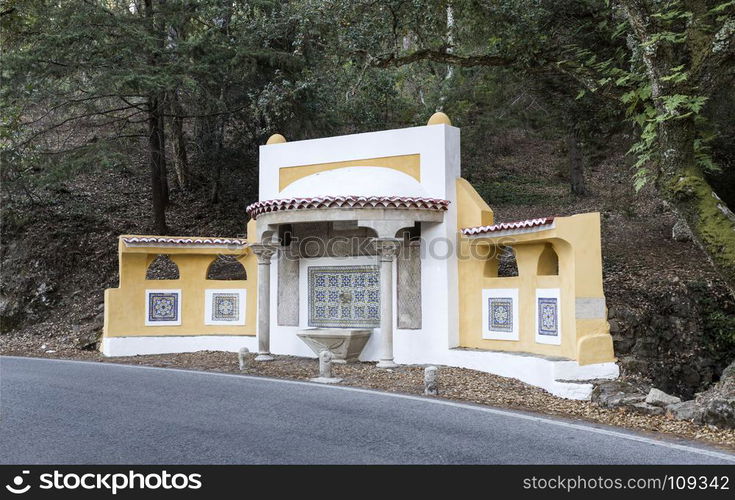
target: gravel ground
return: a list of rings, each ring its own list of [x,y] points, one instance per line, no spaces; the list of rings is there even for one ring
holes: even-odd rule
[[[676,437],[705,441],[731,451],[735,450],[735,431],[704,426],[663,416],[640,415],[624,409],[605,409],[592,402],[568,400],[556,397],[541,389],[516,380],[469,369],[449,367],[439,367],[439,397],[490,406],[530,411],[616,426],[653,433],[661,433]],[[67,347],[54,348],[52,344],[31,348],[26,342],[22,348],[7,338],[0,337],[0,354],[8,355],[57,358],[233,373],[240,373],[236,353],[205,351],[190,353],[107,358],[95,351],[84,351]],[[344,385],[411,394],[423,394],[423,366],[403,365],[393,370],[377,370],[373,363],[354,363],[343,365],[334,364],[334,377],[342,378]],[[253,362],[254,354],[250,354],[244,374],[287,379],[307,380],[318,375],[318,360],[288,356],[276,356],[273,362]]]

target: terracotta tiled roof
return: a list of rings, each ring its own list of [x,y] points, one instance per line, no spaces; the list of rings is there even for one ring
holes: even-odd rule
[[[554,221],[554,217],[544,217],[527,220],[501,223],[493,225],[464,228],[461,231],[465,236],[488,233],[492,233],[511,230],[526,229],[549,225],[551,225]]]
[[[251,219],[261,214],[283,210],[329,208],[375,208],[414,209],[446,210],[450,201],[441,199],[413,197],[353,196],[325,196],[323,197],[276,199],[256,202],[248,206],[246,210]]]
[[[243,246],[247,244],[247,240],[236,238],[197,237],[177,237],[155,236],[132,236],[121,238],[126,245],[143,246],[150,245],[193,246],[228,246],[232,245],[239,246]]]

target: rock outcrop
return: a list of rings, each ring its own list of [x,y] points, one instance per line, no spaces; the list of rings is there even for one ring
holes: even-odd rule
[[[735,326],[735,302],[724,287],[713,283],[680,281],[673,278],[665,282],[651,282],[646,292],[636,291],[640,295],[634,300],[630,300],[628,294],[618,290],[610,293],[609,324],[622,375],[629,378],[644,378],[658,389],[686,400],[709,388],[735,356],[735,341],[731,339],[729,334]]]
[[[646,392],[646,387],[643,383],[636,384],[622,380],[604,381],[596,385],[593,391],[591,399],[602,407],[611,408],[618,408],[622,407],[632,412],[650,415],[665,415],[680,420],[688,420],[696,423],[715,426],[722,428],[735,428],[735,362],[732,362],[723,372],[720,380],[709,389],[696,395],[696,398],[685,401],[652,387]]]
[[[666,414],[678,420],[695,420],[697,415],[697,408],[695,400],[690,400],[668,405],[666,408]]]
[[[640,388],[628,382],[620,380],[604,381],[594,387],[591,397],[591,400],[606,408],[615,408],[623,406],[630,407],[636,404],[643,403],[646,397],[646,393]]]
[[[651,389],[646,397],[645,402],[651,405],[663,408],[673,404],[680,403],[681,399],[675,396],[672,396],[660,390],[655,388],[651,388]]]
[[[695,420],[705,424],[714,425],[718,427],[729,428],[735,428],[735,362],[733,362],[723,371],[720,381],[708,390],[697,395],[696,400]]]

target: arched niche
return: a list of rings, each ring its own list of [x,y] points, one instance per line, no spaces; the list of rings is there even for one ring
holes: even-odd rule
[[[537,275],[541,276],[558,275],[559,273],[559,258],[552,244],[550,243],[546,243],[544,249],[539,257],[537,269]]]
[[[247,280],[247,273],[242,263],[237,260],[234,256],[228,255],[221,255],[212,261],[207,270],[206,279],[209,280]]]
[[[500,248],[499,246],[497,276],[500,277],[517,277],[519,274],[515,251],[511,246],[505,246]]]
[[[483,277],[490,278],[498,277],[499,257],[501,251],[500,247],[494,245],[482,243],[469,246],[469,258],[484,262],[482,271]]]
[[[146,271],[146,280],[178,280],[180,277],[179,269],[176,263],[167,255],[157,255],[149,265]]]

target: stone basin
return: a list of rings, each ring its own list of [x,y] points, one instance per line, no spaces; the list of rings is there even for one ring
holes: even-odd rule
[[[373,331],[369,329],[352,330],[348,329],[311,328],[300,330],[297,336],[307,344],[317,356],[324,350],[328,350],[332,352],[334,356],[333,362],[338,363],[352,362],[357,360]]]

